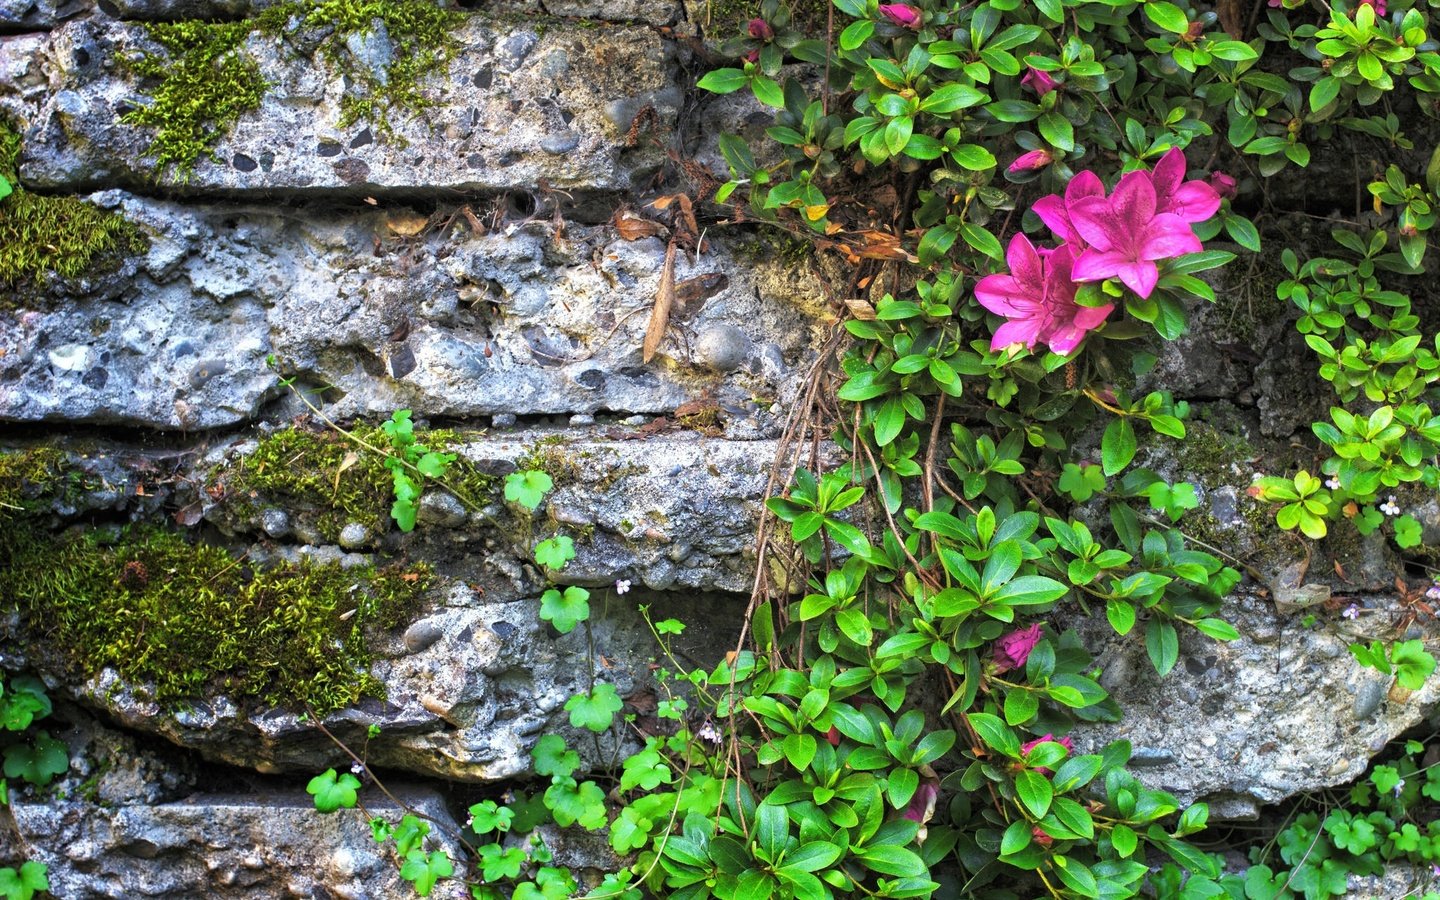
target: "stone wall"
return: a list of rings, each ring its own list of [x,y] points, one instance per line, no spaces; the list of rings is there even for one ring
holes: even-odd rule
[[[634,710],[644,708],[652,648],[638,605],[691,623],[677,650],[700,664],[734,646],[756,565],[753,537],[784,424],[840,318],[820,273],[833,265],[768,232],[712,221],[699,252],[681,254],[674,271],[693,299],[649,363],[641,349],[676,213],[646,203],[680,191],[699,198],[719,173],[713,136],[764,119],[758,109],[693,91],[700,14],[673,6],[616,0],[512,2],[466,13],[448,66],[422,80],[425,110],[340,126],[347,76],[292,37],[248,37],[267,92],[189,173],[154,166],[148,130],[119,121],[151,88],[122,63],[154,47],[143,21],[250,14],[269,5],[247,0],[0,0],[0,109],[24,126],[20,176],[26,190],[84,197],[138,225],[146,246],[74,279],[43,278],[16,286],[0,310],[0,437],[11,452],[58,446],[71,482],[18,527],[50,530],[168,521],[255,564],[311,559],[343,566],[395,559],[429,562],[437,574],[411,623],[375,637],[373,673],[385,690],[323,719],[340,739],[367,743],[371,764],[418,779],[405,796],[454,828],[457,784],[523,780],[538,736],[568,727],[557,712],[597,660]],[[1227,613],[1243,637],[1225,646],[1191,635],[1170,678],[1156,679],[1141,643],[1082,620],[1126,722],[1081,730],[1082,746],[1128,736],[1147,783],[1214,804],[1216,817],[1254,817],[1263,805],[1357,777],[1373,754],[1428,713],[1435,687],[1399,703],[1372,672],[1358,677],[1343,636],[1275,606],[1304,576],[1380,613],[1395,609],[1395,562],[1379,544],[1323,548],[1323,559],[1276,535],[1245,490],[1255,465],[1283,470],[1320,394],[1296,393],[1288,325],[1268,283],[1224,285],[1222,307],[1198,312],[1196,334],[1168,351],[1159,376],[1196,410],[1191,444],[1149,447],[1147,464],[1199,485],[1206,535],[1253,566]],[[396,896],[395,871],[376,856],[361,820],[318,819],[304,810],[303,778],[345,757],[300,711],[258,707],[218,694],[177,707],[109,669],[78,678],[13,618],[1,621],[0,667],[43,672],[58,697],[73,761],[64,801],[16,792],[12,809],[32,855],[48,863],[56,896]],[[245,479],[279,433],[327,434],[312,404],[335,422],[377,422],[401,407],[447,433],[477,496],[431,492],[413,535],[390,528],[387,498],[369,499],[344,461],[317,470],[333,492],[276,496]],[[560,580],[590,587],[598,613],[592,633],[554,634],[536,616],[545,579],[530,560],[534,540],[560,532],[575,536],[579,555]],[[557,487],[534,517],[501,500],[494,479],[520,467],[543,468]],[[349,64],[384,71],[385,37],[348,43]],[[363,499],[336,512],[341,485]],[[300,469],[315,461],[300,453],[277,464]]]

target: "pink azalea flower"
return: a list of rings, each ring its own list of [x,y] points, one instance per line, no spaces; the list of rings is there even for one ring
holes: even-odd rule
[[[1041,737],[1022,744],[1021,751],[1022,757],[1043,742],[1055,742],[1061,744],[1068,751],[1073,753],[1074,748],[1072,740],[1068,737],[1055,738],[1052,733],[1047,733]],[[1053,774],[1051,770],[1044,766],[1034,769],[1039,773],[1045,775]]]
[[[905,811],[903,817],[924,825],[929,821],[934,814],[939,787],[939,778],[923,777]]]
[[[883,4],[878,7],[881,14],[894,24],[905,28],[918,29],[921,21],[921,14],[919,10],[906,4]]]
[[[754,18],[748,22],[748,32],[750,37],[761,40],[768,41],[774,38],[774,30],[764,18]]]
[[[1222,171],[1216,170],[1210,174],[1207,181],[1221,199],[1234,198],[1237,194],[1237,183],[1235,178]]]
[[[981,306],[1009,320],[996,330],[990,347],[997,350],[1019,342],[1031,348],[1043,340],[1055,353],[1069,353],[1079,345],[1087,332],[1099,326],[1114,308],[1112,304],[1096,307],[1081,307],[1075,302],[1076,286],[1072,278],[1073,251],[1067,244],[1042,255],[1022,233],[1011,239],[1006,257],[1011,273],[988,275],[975,286],[975,295]],[[1022,664],[1039,635],[1037,624],[1029,644],[1002,658],[1001,653],[1007,642],[1031,631],[1019,632],[1000,639],[996,646],[996,663],[1010,662],[1012,666]]]
[[[1204,181],[1196,180],[1185,182],[1186,162],[1182,151],[1178,148],[1173,148],[1161,158],[1150,174],[1156,200],[1156,213],[1175,214],[1188,223],[1204,222],[1219,210],[1221,199],[1217,189]]]
[[[752,50],[744,56],[742,60],[753,64],[759,61],[759,50]]]
[[[1083,250],[1085,244],[1071,224],[1068,210],[1071,205],[1086,197],[1104,197],[1104,186],[1096,174],[1088,170],[1076,174],[1066,186],[1064,197],[1053,194],[1037,200],[1032,209],[1060,240]]]
[[[1052,164],[1055,158],[1046,150],[1039,149],[1027,152],[1018,157],[1006,170],[1010,173],[1033,171],[1045,168]]]
[[[1057,88],[1058,82],[1047,72],[1030,67],[1025,75],[1021,80],[1021,84],[1031,87],[1039,97],[1043,97]]]
[[[1361,5],[1368,5],[1373,7],[1376,16],[1381,17],[1386,16],[1386,0],[1361,0]]]
[[[1075,260],[1071,274],[1076,282],[1101,281],[1115,277],[1143,298],[1148,298],[1156,286],[1159,276],[1156,262],[1203,249],[1185,218],[1178,214],[1158,212],[1156,187],[1149,173],[1136,171],[1123,175],[1110,198],[1088,197],[1066,205],[1071,224],[1089,247]]]
[[[998,672],[1004,672],[1024,665],[1034,647],[1043,638],[1041,623],[1035,623],[1030,627],[1004,635],[995,642],[993,649],[993,657]]]

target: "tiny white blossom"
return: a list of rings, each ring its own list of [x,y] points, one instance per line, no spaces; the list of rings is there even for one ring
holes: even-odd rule
[[[364,766],[358,762],[353,762],[350,768],[352,773],[358,776],[364,773]]]
[[[626,594],[631,588],[631,580],[621,579],[623,580],[616,580],[615,587],[617,594]]]
[[[1379,508],[1381,512],[1389,516],[1395,516],[1399,515],[1401,511],[1397,503],[1394,495],[1390,495],[1385,502],[1381,504]]]
[[[1393,789],[1394,795],[1398,797],[1402,792],[1405,785],[1405,781],[1403,778],[1398,780]]]
[[[1355,604],[1350,604],[1342,613],[1342,617],[1353,620],[1358,619],[1360,612],[1360,608]]]
[[[1325,488],[1332,490],[1338,490],[1341,486],[1340,481],[1334,477],[1330,477],[1325,482]]]
[[[1440,600],[1440,583],[1435,583],[1428,588],[1425,595],[1429,599],[1436,600]]]
[[[720,744],[722,737],[719,731],[713,723],[707,720],[696,732],[697,737],[712,744]]]

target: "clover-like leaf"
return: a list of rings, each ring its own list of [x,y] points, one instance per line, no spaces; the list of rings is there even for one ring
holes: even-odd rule
[[[438,880],[453,875],[454,869],[453,863],[445,853],[437,850],[426,854],[421,850],[413,850],[408,854],[400,872],[402,878],[412,883],[417,893],[423,897],[429,895]]]
[[[580,758],[577,752],[567,748],[564,739],[558,735],[550,734],[541,737],[531,751],[531,755],[536,773],[543,776],[568,777],[580,766]]]
[[[510,473],[505,479],[504,496],[506,500],[518,503],[532,511],[537,509],[546,494],[553,489],[553,480],[547,473],[537,470],[527,470]]]
[[[342,808],[353,808],[357,801],[357,793],[362,783],[348,772],[337,776],[336,770],[332,768],[312,778],[307,786],[307,793],[313,795],[316,809],[322,813],[330,813]]]
[[[537,544],[534,551],[534,557],[537,563],[551,570],[560,571],[576,555],[572,538],[565,535],[556,535]]]
[[[10,867],[0,868],[0,895],[7,900],[31,900],[37,893],[50,890],[47,868],[42,862],[32,860],[23,863],[18,871]]]
[[[608,683],[601,682],[596,684],[588,694],[579,694],[571,697],[564,707],[570,714],[570,724],[575,727],[583,727],[598,733],[607,730],[613,722],[614,714],[622,708],[623,704],[614,686]]]
[[[4,749],[4,774],[10,778],[22,778],[34,786],[45,786],[56,776],[66,771],[69,764],[68,754],[65,745],[42,730],[35,735],[33,742],[12,745]]]
[[[540,618],[549,622],[562,634],[567,634],[579,624],[589,618],[590,610],[588,602],[589,591],[576,586],[569,586],[562,591],[553,588],[545,591],[541,599]]]

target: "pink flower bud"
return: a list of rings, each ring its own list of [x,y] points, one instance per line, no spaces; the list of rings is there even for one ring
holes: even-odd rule
[[[759,62],[759,50],[752,50],[743,57],[743,61],[754,64]]]
[[[993,657],[998,673],[1023,666],[1034,647],[1043,636],[1041,623],[1036,623],[1028,628],[1016,631],[1003,636],[996,641],[993,648]]]
[[[1021,80],[1021,84],[1031,87],[1040,98],[1057,88],[1058,84],[1054,78],[1047,72],[1033,68],[1029,68],[1027,73]]]
[[[1210,186],[1223,199],[1234,198],[1237,194],[1237,182],[1233,177],[1222,171],[1216,170],[1210,174],[1207,181]]]
[[[1020,156],[1008,167],[1007,171],[1012,174],[1016,173],[1040,170],[1051,165],[1054,160],[1053,156],[1045,149],[1028,151]]]
[[[885,4],[879,6],[879,11],[892,23],[905,28],[918,29],[921,22],[921,14],[919,10],[906,4]]]
[[[1052,742],[1059,743],[1068,751],[1074,753],[1073,741],[1068,737],[1055,738],[1052,733],[1047,733],[1041,737],[1025,743],[1021,747],[1021,755],[1027,754],[1042,742]],[[1052,774],[1051,770],[1045,767],[1036,767],[1037,772],[1045,775]]]
[[[773,39],[774,35],[773,29],[769,23],[762,18],[754,18],[748,22],[748,32],[750,37],[768,42]]]
[[[1374,11],[1377,16],[1382,17],[1386,15],[1386,0],[1361,0],[1362,5],[1372,5]]]

